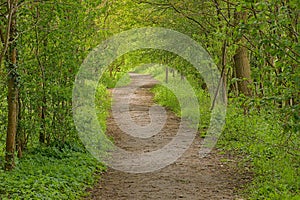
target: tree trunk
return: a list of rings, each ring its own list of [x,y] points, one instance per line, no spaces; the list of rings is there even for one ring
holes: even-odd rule
[[[15,144],[15,140],[17,132],[18,112],[18,84],[17,61],[17,55],[16,40],[15,42],[17,32],[16,27],[16,16],[17,0],[13,1],[8,1],[8,11],[12,14],[11,23],[7,25],[10,26],[10,31],[9,38],[10,44],[8,52],[7,60],[8,64],[8,99],[7,97],[8,103],[8,122],[7,129],[6,146],[6,150],[5,161],[6,159],[5,168],[7,170],[12,170],[15,164],[14,161]]]
[[[246,47],[245,48],[246,41],[244,37],[242,35],[242,38],[238,41],[239,45],[234,56],[234,60],[236,75],[236,79],[237,77],[239,79],[238,84],[238,88],[239,92],[247,96],[251,96],[252,92],[249,86],[252,82],[251,75],[250,63],[248,55],[248,51]],[[245,12],[237,12],[236,11],[235,16],[236,23],[239,23],[241,20],[245,22],[247,18],[247,13]]]
[[[165,76],[165,82],[168,83],[169,79],[169,71],[168,67],[166,67]]]
[[[246,48],[241,46],[236,50],[236,54],[234,55],[234,59],[236,74],[236,78],[240,79],[239,80],[238,83],[238,88],[239,92],[247,96],[251,96],[252,94],[252,92],[249,86],[252,83],[251,74],[250,64],[248,56],[248,52]]]
[[[18,158],[22,158],[23,154],[24,147],[26,142],[25,131],[23,131],[20,123],[19,123],[22,119],[22,115],[21,117],[22,111],[21,113],[22,108],[22,104],[20,100],[20,92],[18,95],[18,114],[17,121],[18,119],[17,129],[16,142],[16,146],[17,154]]]
[[[41,104],[39,107],[39,116],[41,120],[40,130],[39,137],[39,142],[43,144],[45,144],[46,138],[46,106],[47,102],[45,88],[46,83],[45,68],[40,58],[40,48],[39,50],[40,44],[40,39],[39,35],[40,29],[39,31],[38,23],[40,19],[40,12],[38,4],[36,8],[36,12],[35,19],[36,19],[35,24],[35,35],[36,39],[35,56],[39,67],[41,72],[42,82],[41,80],[42,96]],[[43,44],[46,49],[47,43],[44,42]]]
[[[46,114],[45,116],[46,110],[46,102],[47,104],[46,98],[44,92],[45,91],[44,84],[42,84],[43,91],[43,95],[42,104],[43,104],[40,109],[41,126],[41,129],[39,135],[39,142],[43,144],[45,144],[46,140]]]

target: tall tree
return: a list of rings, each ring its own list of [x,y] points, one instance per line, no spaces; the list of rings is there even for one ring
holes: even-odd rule
[[[16,46],[17,32],[17,19],[16,15],[17,11],[17,0],[8,0],[7,3],[8,9],[7,35],[9,43],[6,62],[7,62],[8,84],[8,99],[7,97],[8,105],[8,123],[7,127],[6,148],[6,152],[5,161],[6,159],[5,168],[6,170],[10,170],[14,168],[15,163],[14,162],[15,144],[15,140],[17,132],[18,112],[18,83],[17,60],[17,50]]]

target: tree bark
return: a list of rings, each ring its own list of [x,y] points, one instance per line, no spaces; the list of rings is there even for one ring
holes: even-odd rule
[[[239,92],[247,96],[251,96],[252,94],[252,92],[249,86],[252,83],[251,74],[250,64],[248,56],[248,50],[244,47],[240,46],[236,51],[235,56],[234,54],[234,59],[236,74],[236,78],[238,78],[239,79],[238,84],[238,88]]]
[[[12,17],[11,24],[7,24],[10,26],[9,45],[7,58],[8,66],[8,99],[7,97],[8,105],[8,117],[7,134],[6,141],[5,170],[12,170],[15,165],[14,161],[15,145],[15,141],[17,132],[18,116],[18,84],[17,61],[17,55],[16,40],[15,42],[17,32],[16,27],[16,16],[17,0],[8,1],[8,11],[12,13]]]

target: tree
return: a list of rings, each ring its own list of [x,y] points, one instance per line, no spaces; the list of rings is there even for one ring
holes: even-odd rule
[[[238,43],[238,47],[234,56],[233,55],[236,77],[238,80],[238,91],[247,96],[251,96],[252,92],[251,93],[251,88],[249,88],[249,86],[252,82],[251,74],[250,63],[248,55],[248,50],[245,43],[246,43],[246,40],[243,35],[242,38],[236,43]],[[241,11],[243,12],[235,12],[235,18],[237,27],[239,25],[237,24],[241,22],[245,23],[247,18],[247,12]]]
[[[7,97],[8,105],[8,123],[7,127],[6,148],[6,152],[5,161],[6,159],[5,168],[7,170],[12,170],[14,167],[15,140],[17,132],[18,116],[18,83],[17,50],[16,46],[17,42],[16,43],[17,37],[17,16],[16,18],[17,10],[17,0],[8,0],[7,3],[8,19],[7,24],[7,28],[6,41],[9,41],[5,45],[8,49],[6,61],[7,62],[8,86],[8,99]]]

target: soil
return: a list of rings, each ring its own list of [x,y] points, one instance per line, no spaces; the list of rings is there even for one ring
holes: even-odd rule
[[[198,133],[189,149],[175,162],[157,171],[145,173],[129,173],[108,168],[107,172],[103,173],[99,182],[94,188],[89,190],[90,196],[86,199],[117,200],[172,200],[177,199],[194,200],[243,199],[237,194],[240,190],[251,178],[250,173],[246,170],[244,166],[239,165],[239,158],[228,153],[215,149],[206,157],[200,159],[199,154],[202,139]],[[174,114],[170,110],[166,109],[167,117],[166,123],[161,131],[157,134],[149,138],[143,138],[133,137],[123,132],[120,128],[112,115],[108,118],[107,125],[107,134],[114,139],[116,145],[121,148],[127,151],[140,152],[147,152],[156,150],[161,148],[170,142],[176,135],[179,125],[181,119]],[[139,86],[130,100],[129,113],[134,121],[141,126],[145,126],[150,123],[149,108],[155,104],[153,100],[153,95],[150,90],[157,82],[149,75],[143,75],[130,73],[132,83],[128,86],[115,89],[114,101],[121,102],[126,96],[126,89]]]

